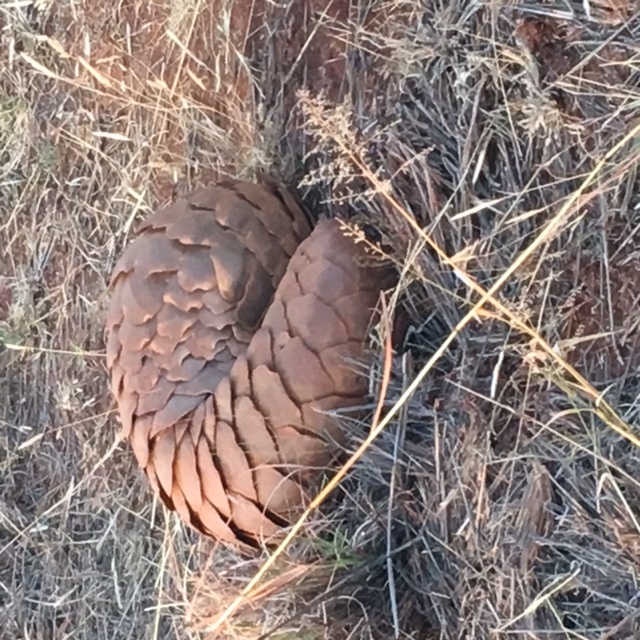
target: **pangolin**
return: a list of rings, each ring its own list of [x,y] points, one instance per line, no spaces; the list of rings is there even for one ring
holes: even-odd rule
[[[351,360],[364,357],[366,337],[381,289],[389,283],[390,269],[373,264],[362,247],[344,234],[336,220],[321,220],[312,231],[308,219],[292,195],[274,184],[228,180],[196,190],[149,216],[117,262],[110,283],[111,296],[107,319],[107,364],[124,436],[154,489],[165,505],[198,531],[232,545],[259,545],[277,536],[304,509],[310,489],[344,442],[344,432],[327,411],[360,405],[367,394],[366,380],[354,370]]]

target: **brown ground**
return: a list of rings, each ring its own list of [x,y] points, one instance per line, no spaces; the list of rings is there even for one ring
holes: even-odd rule
[[[579,2],[572,20],[563,2],[494,4],[291,0],[280,3],[183,0],[6,3],[1,7],[0,112],[0,337],[7,346],[0,359],[0,639],[211,638],[202,625],[213,620],[261,564],[244,561],[191,534],[155,504],[127,449],[113,442],[117,427],[103,369],[103,327],[107,277],[135,221],[174,194],[222,174],[250,177],[263,170],[296,187],[316,214],[338,212],[377,223],[413,278],[403,295],[416,327],[410,356],[395,361],[392,400],[410,382],[475,298],[429,249],[410,257],[418,233],[370,187],[372,175],[390,180],[395,201],[463,268],[486,288],[511,265],[612,147],[637,124],[639,20],[628,1],[592,0],[590,20]],[[638,635],[638,448],[613,430],[609,419],[557,364],[509,325],[485,318],[468,324],[387,432],[372,446],[342,489],[263,584],[264,590],[234,620],[229,637],[310,638],[429,638],[630,638]],[[637,145],[631,143],[607,159],[585,199],[504,286],[499,297],[601,391],[625,423],[638,423],[638,227]],[[369,428],[351,424],[354,447]],[[353,168],[358,156],[372,171]]]

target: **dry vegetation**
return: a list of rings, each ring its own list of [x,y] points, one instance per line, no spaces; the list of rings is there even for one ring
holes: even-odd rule
[[[0,638],[106,640],[153,638],[581,638],[608,640],[640,637],[640,455],[638,450],[640,282],[639,107],[640,19],[629,0],[472,2],[439,0],[286,0],[281,3],[222,0],[55,0],[0,4],[0,337],[6,345],[0,363]],[[108,273],[138,218],[184,189],[223,174],[253,176],[261,170],[281,176],[318,213],[346,216],[378,227],[404,274],[395,307],[410,313],[409,350],[396,356],[385,406],[390,409],[413,380],[416,387],[345,479],[218,636],[215,621],[266,560],[235,557],[186,530],[154,504],[128,450],[113,441],[117,428],[104,373],[102,324]],[[469,315],[482,293],[498,282],[493,303]],[[370,430],[369,425],[350,425],[354,450]]]

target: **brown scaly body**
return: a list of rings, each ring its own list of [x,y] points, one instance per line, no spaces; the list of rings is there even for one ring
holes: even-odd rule
[[[107,323],[107,362],[125,436],[131,444],[136,457],[162,501],[196,529],[228,543],[258,543],[275,535],[300,512],[306,501],[305,491],[321,468],[330,462],[342,437],[337,423],[321,411],[360,404],[366,394],[366,382],[354,373],[346,359],[362,357],[368,325],[386,274],[363,260],[365,250],[343,235],[336,221],[322,221],[312,232],[303,213],[288,193],[246,182],[229,181],[195,191],[151,216],[142,226],[136,239],[126,249],[113,272],[111,303]]]

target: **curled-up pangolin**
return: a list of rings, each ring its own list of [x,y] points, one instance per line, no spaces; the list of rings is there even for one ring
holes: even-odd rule
[[[345,236],[336,220],[322,221],[311,232],[307,219],[291,195],[275,187],[229,180],[194,192],[155,213],[143,223],[134,241],[126,248],[112,275],[112,294],[107,324],[107,360],[125,436],[154,488],[166,505],[199,531],[229,543],[255,543],[275,536],[300,513],[320,468],[330,463],[342,436],[339,426],[325,411],[362,404],[367,384],[347,360],[363,356],[365,339],[380,290],[388,281],[388,271],[365,259],[364,248]]]

